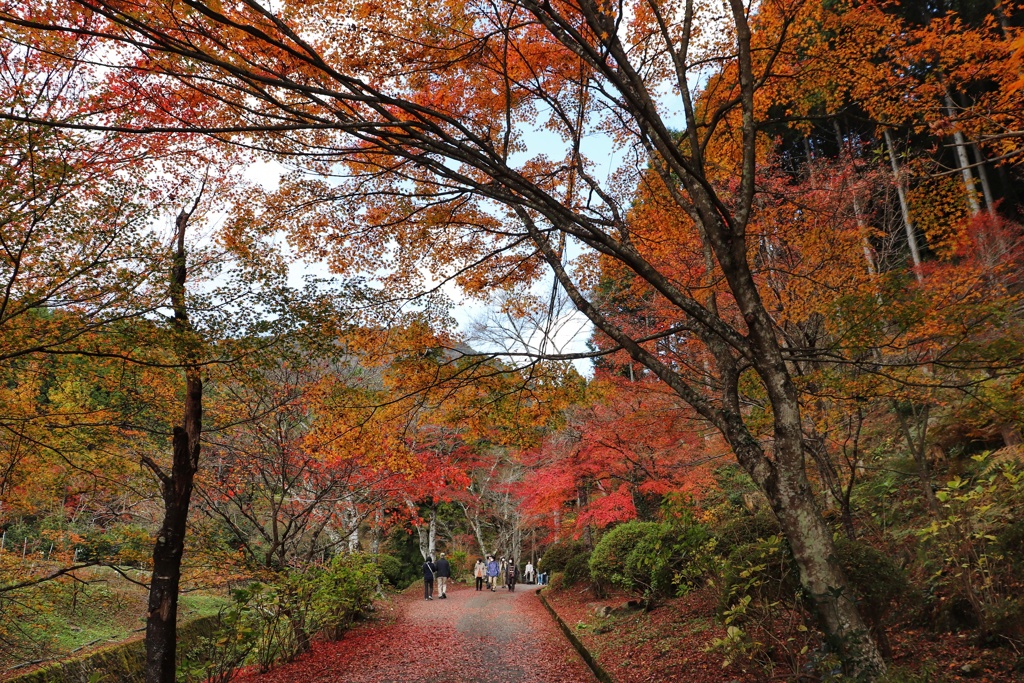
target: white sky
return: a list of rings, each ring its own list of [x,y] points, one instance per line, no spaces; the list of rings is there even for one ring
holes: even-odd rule
[[[471,344],[479,351],[522,350],[521,340],[508,339],[504,342],[488,343],[473,333],[473,328],[487,319],[494,311],[494,307],[464,295],[453,281],[443,285],[443,292],[455,303],[451,313],[458,324],[460,335],[470,339]],[[563,301],[551,325],[554,350],[561,353],[585,352],[592,333],[592,325],[581,313],[565,306]],[[622,159],[614,149],[610,139],[597,135],[587,138],[582,153],[596,163],[606,160],[599,172],[603,177],[613,173]],[[527,150],[509,161],[514,165],[543,153],[559,149],[565,145],[558,136],[548,131],[530,131],[526,135]],[[256,183],[269,190],[276,189],[286,168],[277,162],[260,160],[251,164],[243,173],[245,179]],[[307,275],[329,280],[336,277],[323,262],[297,262],[292,268],[290,279],[293,286],[300,286]],[[534,294],[547,302],[551,290],[552,278],[551,274],[534,288]],[[592,361],[579,360],[574,363],[580,373],[588,377],[593,375]],[[534,350],[540,345],[539,335],[525,341]]]

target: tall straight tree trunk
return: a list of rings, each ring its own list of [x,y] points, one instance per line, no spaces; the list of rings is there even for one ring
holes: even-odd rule
[[[977,168],[979,180],[986,205],[986,208],[992,219],[997,217],[994,197],[986,168],[987,160],[982,150],[978,144],[972,142],[971,146],[977,161]]]
[[[869,229],[861,206],[856,187],[852,187],[850,193],[856,220],[861,237],[861,244],[869,275],[877,275],[877,267],[869,236]],[[855,180],[857,175],[852,152],[850,153],[849,146],[845,144],[838,121],[832,119],[833,127],[840,150],[846,150],[849,157]]]
[[[978,214],[981,208],[975,187],[975,180],[972,173],[966,140],[962,132],[957,127],[956,106],[947,90],[944,96],[947,113],[954,125],[954,131],[953,135],[959,166],[965,187],[965,193],[972,216]]]
[[[380,552],[381,540],[383,533],[383,517],[381,509],[377,509],[374,513],[374,521],[371,530],[371,535],[370,552],[375,555]]]
[[[480,521],[479,512],[475,511],[471,513],[468,505],[464,503],[459,503],[463,509],[465,518],[472,528],[476,540],[482,557],[486,557],[488,555],[484,538],[482,525]]]
[[[884,128],[883,133],[893,172],[906,235],[911,255],[915,278],[921,283],[923,276],[920,271],[921,258],[914,226],[910,216],[909,208],[904,181],[896,155],[891,133],[888,128]]]
[[[181,426],[174,426],[172,441],[172,466],[169,474],[151,461],[146,463],[158,474],[164,506],[164,518],[155,543],[145,639],[146,651],[145,677],[146,683],[174,683],[176,670],[176,627],[178,594],[187,520],[195,473],[198,467],[202,421],[202,400],[203,386],[193,339],[194,329],[189,321],[185,297],[186,263],[184,240],[187,223],[199,202],[198,198],[191,211],[181,211],[176,220],[176,247],[171,275],[170,295],[173,312],[173,324],[180,361],[184,368],[186,387],[184,413]]]

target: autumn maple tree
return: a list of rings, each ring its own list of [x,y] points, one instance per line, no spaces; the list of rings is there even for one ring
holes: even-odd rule
[[[56,63],[84,68],[78,105],[65,117],[17,103],[3,116],[14,125],[101,135],[202,136],[212,150],[245,150],[288,164],[277,187],[246,196],[225,234],[239,252],[282,231],[305,257],[325,261],[338,276],[370,277],[376,305],[390,314],[365,321],[356,341],[382,370],[375,385],[336,394],[366,424],[404,425],[388,433],[390,464],[439,475],[449,471],[471,495],[485,445],[510,446],[507,427],[523,420],[514,411],[482,410],[550,364],[595,357],[610,398],[586,406],[588,433],[558,445],[569,459],[552,465],[547,503],[559,509],[574,493],[581,510],[602,522],[646,514],[662,491],[693,484],[688,465],[723,443],[768,500],[789,543],[804,592],[851,675],[878,678],[886,666],[853,599],[815,495],[823,490],[847,510],[861,465],[852,441],[865,411],[889,410],[917,460],[922,493],[932,490],[924,450],[931,407],[971,397],[972,406],[1014,404],[1019,360],[1019,229],[999,202],[1012,202],[1020,150],[1021,49],[1017,10],[1004,4],[782,0],[758,3],[641,0],[617,5],[592,0],[476,2],[430,0],[399,8],[368,2],[157,0],[0,3],[8,44],[33,46]],[[546,309],[533,290],[542,282],[560,290],[594,328],[593,351],[562,355],[545,346],[478,355],[445,331],[451,284],[468,297],[499,302],[508,318],[523,319]],[[404,497],[408,504],[447,497],[473,510],[478,502],[440,475]],[[1012,413],[978,407],[978,422],[995,421],[1006,443],[1018,438]],[[581,489],[615,487],[598,501],[582,500]]]

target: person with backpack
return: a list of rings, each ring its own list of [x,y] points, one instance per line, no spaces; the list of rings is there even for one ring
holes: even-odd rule
[[[494,592],[500,571],[500,566],[493,556],[488,556],[488,561],[486,569],[486,574],[491,592]]]
[[[436,564],[436,576],[439,599],[446,599],[447,582],[451,575],[451,570],[449,561],[447,560],[444,552],[441,552],[439,559]]]
[[[431,556],[427,556],[422,568],[424,584],[424,590],[425,600],[432,600],[434,585],[434,578],[436,574],[436,567]]]

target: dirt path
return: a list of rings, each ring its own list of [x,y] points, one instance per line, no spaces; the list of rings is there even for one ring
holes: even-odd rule
[[[242,679],[246,683],[498,683],[590,683],[596,680],[540,603],[533,588],[521,586],[513,594],[505,590],[478,592],[468,587],[450,587],[448,600],[423,601],[421,589],[398,596],[389,607],[395,611],[395,620],[387,625],[372,625],[354,629],[339,642],[318,644],[313,652],[294,663],[279,668],[263,676],[249,676]]]

